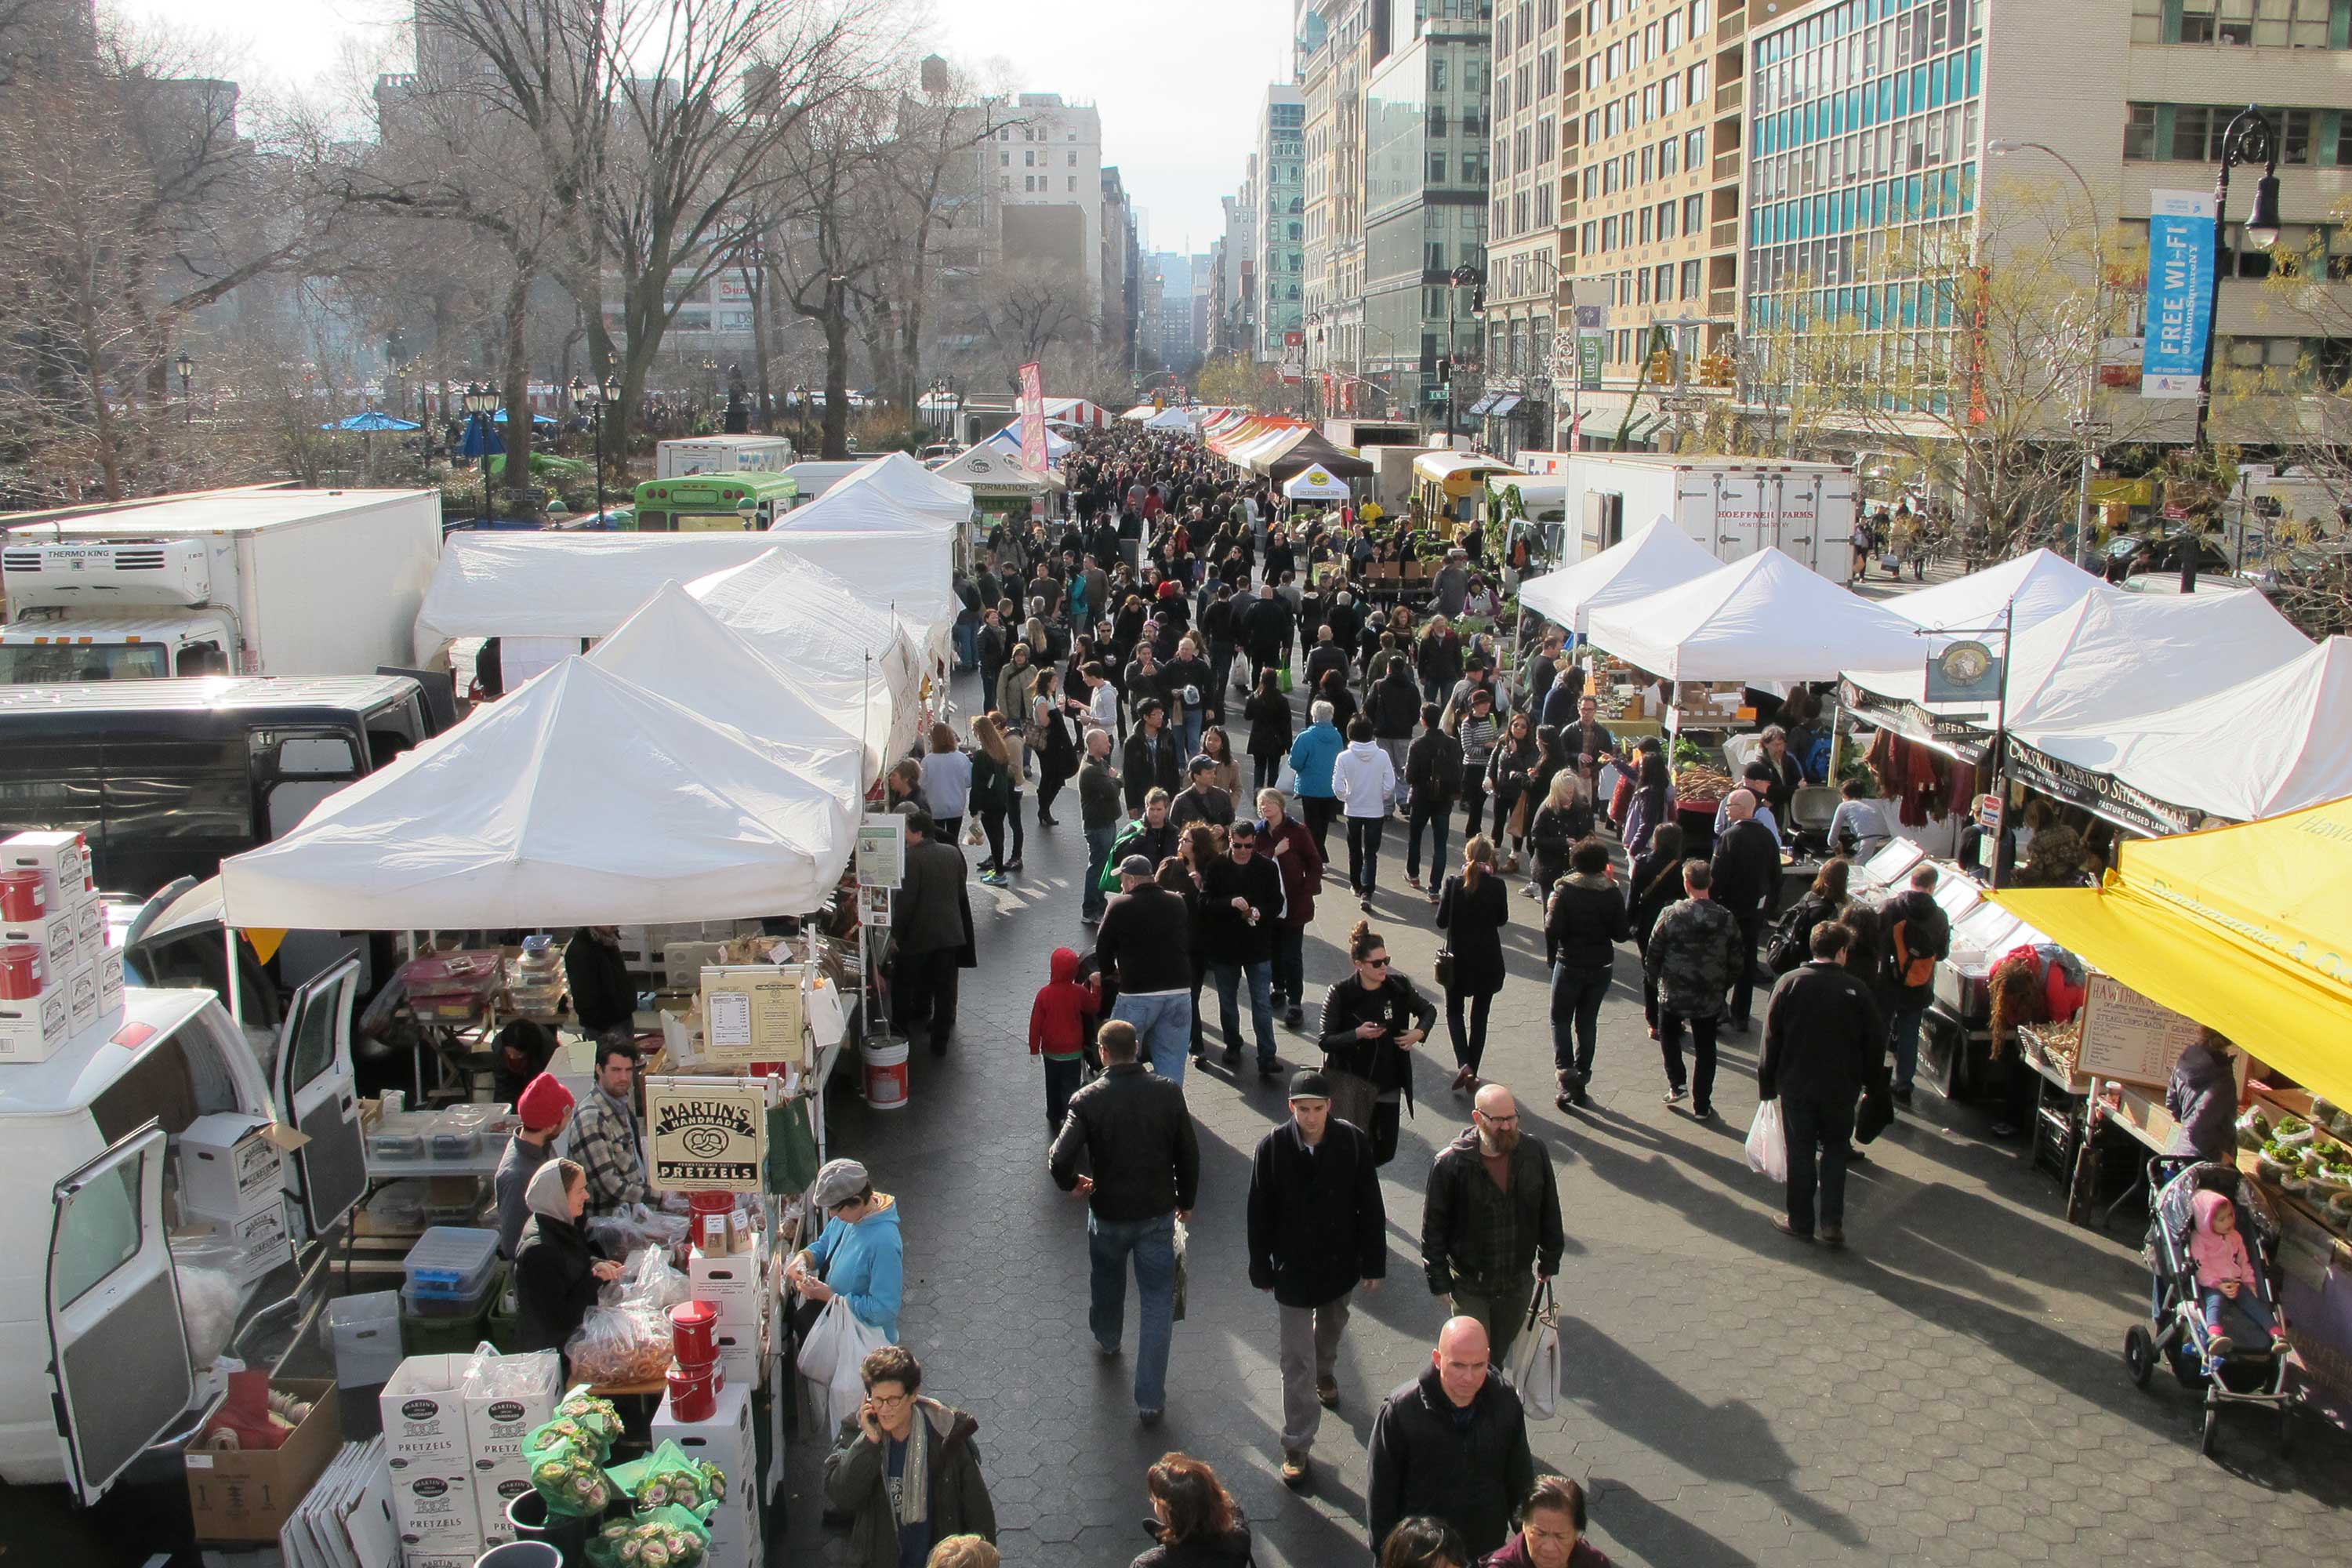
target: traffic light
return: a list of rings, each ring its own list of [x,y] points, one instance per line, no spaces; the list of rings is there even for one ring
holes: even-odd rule
[[[1671,384],[1674,379],[1674,357],[1672,350],[1662,347],[1654,350],[1649,357],[1645,373],[1646,379],[1654,384],[1663,385]]]
[[[1700,378],[1703,384],[1714,387],[1727,387],[1733,384],[1733,369],[1730,356],[1720,351],[1705,355],[1700,363]]]
[[[1450,358],[1441,358],[1438,363],[1438,381],[1441,385],[1450,384],[1452,378],[1453,363]]]

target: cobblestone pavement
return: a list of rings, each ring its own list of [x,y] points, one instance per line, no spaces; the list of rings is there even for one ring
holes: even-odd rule
[[[1510,984],[1497,999],[1486,1068],[1520,1091],[1524,1125],[1554,1152],[1570,1244],[1560,1285],[1566,1380],[1559,1416],[1531,1432],[1538,1462],[1582,1479],[1592,1495],[1593,1536],[1619,1562],[1690,1568],[1741,1563],[2130,1562],[2183,1567],[2329,1551],[2352,1496],[2352,1444],[2306,1416],[2285,1460],[2270,1418],[2226,1414],[2218,1461],[2198,1456],[2196,1402],[2164,1373],[2144,1393],[2126,1379],[2117,1350],[2145,1287],[2133,1225],[2108,1235],[2065,1225],[2055,1186],[2011,1149],[1979,1141],[1973,1111],[1905,1116],[1849,1181],[1849,1253],[1831,1255],[1782,1239],[1768,1224],[1779,1194],[1743,1163],[1758,1036],[1728,1042],[1713,1125],[1662,1106],[1663,1073],[1642,1021],[1634,958],[1621,953],[1589,1112],[1554,1111],[1535,901],[1514,895]],[[1029,835],[1025,874],[1005,890],[973,888],[982,964],[966,976],[957,1042],[943,1061],[916,1049],[910,1107],[877,1114],[845,1093],[832,1102],[834,1151],[861,1157],[901,1205],[908,1251],[904,1340],[926,1365],[926,1391],[973,1413],[1008,1563],[1023,1568],[1115,1568],[1144,1547],[1142,1468],[1163,1450],[1181,1447],[1213,1463],[1254,1521],[1263,1568],[1362,1561],[1366,1442],[1377,1401],[1423,1366],[1443,1314],[1416,1266],[1421,1194],[1432,1155],[1468,1119],[1441,1035],[1384,1187],[1393,1243],[1388,1289],[1359,1301],[1340,1357],[1341,1406],[1323,1422],[1311,1497],[1280,1486],[1275,1309],[1245,1283],[1242,1227],[1250,1151],[1285,1110],[1279,1088],[1212,1068],[1188,1080],[1204,1155],[1187,1321],[1177,1325],[1166,1423],[1141,1431],[1127,1391],[1132,1359],[1099,1363],[1087,1342],[1084,1210],[1045,1175],[1042,1075],[1024,1047],[1029,1003],[1053,945],[1085,946],[1076,910],[1085,845],[1073,824]],[[1377,916],[1403,972],[1426,989],[1435,943],[1425,903],[1384,855]],[[793,1455],[793,1508],[780,1561],[846,1562],[845,1537],[819,1528],[819,1443],[806,1441]],[[1351,903],[1326,898],[1307,946],[1311,991],[1338,976]],[[1283,1031],[1285,1065],[1309,1058],[1306,1037]]]

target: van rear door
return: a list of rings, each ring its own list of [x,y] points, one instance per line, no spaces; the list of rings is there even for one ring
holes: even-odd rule
[[[295,993],[281,1030],[272,1087],[279,1115],[310,1140],[292,1155],[311,1236],[319,1237],[345,1216],[364,1193],[365,1172],[350,1042],[360,965],[357,954],[348,954],[320,972]]]
[[[138,1456],[169,1431],[195,1396],[189,1350],[163,1216],[163,1189],[167,1135],[151,1121],[55,1185],[46,1287],[53,1407],[70,1483],[84,1506],[93,1503]]]

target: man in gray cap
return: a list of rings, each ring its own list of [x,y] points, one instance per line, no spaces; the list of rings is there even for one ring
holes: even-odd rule
[[[1190,1050],[1192,1022],[1192,917],[1181,897],[1154,883],[1154,865],[1143,855],[1129,855],[1119,866],[1122,892],[1109,900],[1097,932],[1096,953],[1101,971],[1116,979],[1118,993],[1110,1016],[1131,1025],[1155,1073],[1181,1084]]]
[[[1282,1474],[1285,1484],[1300,1490],[1309,1483],[1309,1452],[1323,1407],[1337,1407],[1336,1357],[1356,1285],[1377,1291],[1386,1273],[1386,1224],[1375,1152],[1367,1132],[1331,1115],[1330,1089],[1323,1073],[1308,1069],[1294,1075],[1288,1095],[1291,1120],[1266,1133],[1255,1151],[1247,1207],[1248,1269],[1253,1287],[1273,1292],[1277,1302],[1283,1394]]]

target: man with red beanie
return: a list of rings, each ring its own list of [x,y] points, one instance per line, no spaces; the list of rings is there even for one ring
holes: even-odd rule
[[[1060,946],[1050,954],[1048,983],[1035,994],[1029,1030],[1030,1054],[1045,1058],[1049,1137],[1060,1133],[1070,1097],[1082,1085],[1087,1018],[1100,1011],[1101,994],[1099,976],[1082,984],[1076,979],[1081,957],[1075,950]]]
[[[526,1086],[515,1103],[521,1126],[502,1154],[493,1180],[502,1258],[512,1258],[521,1230],[531,1215],[524,1194],[532,1174],[551,1157],[553,1140],[567,1122],[574,1107],[574,1097],[551,1073],[541,1072]]]

